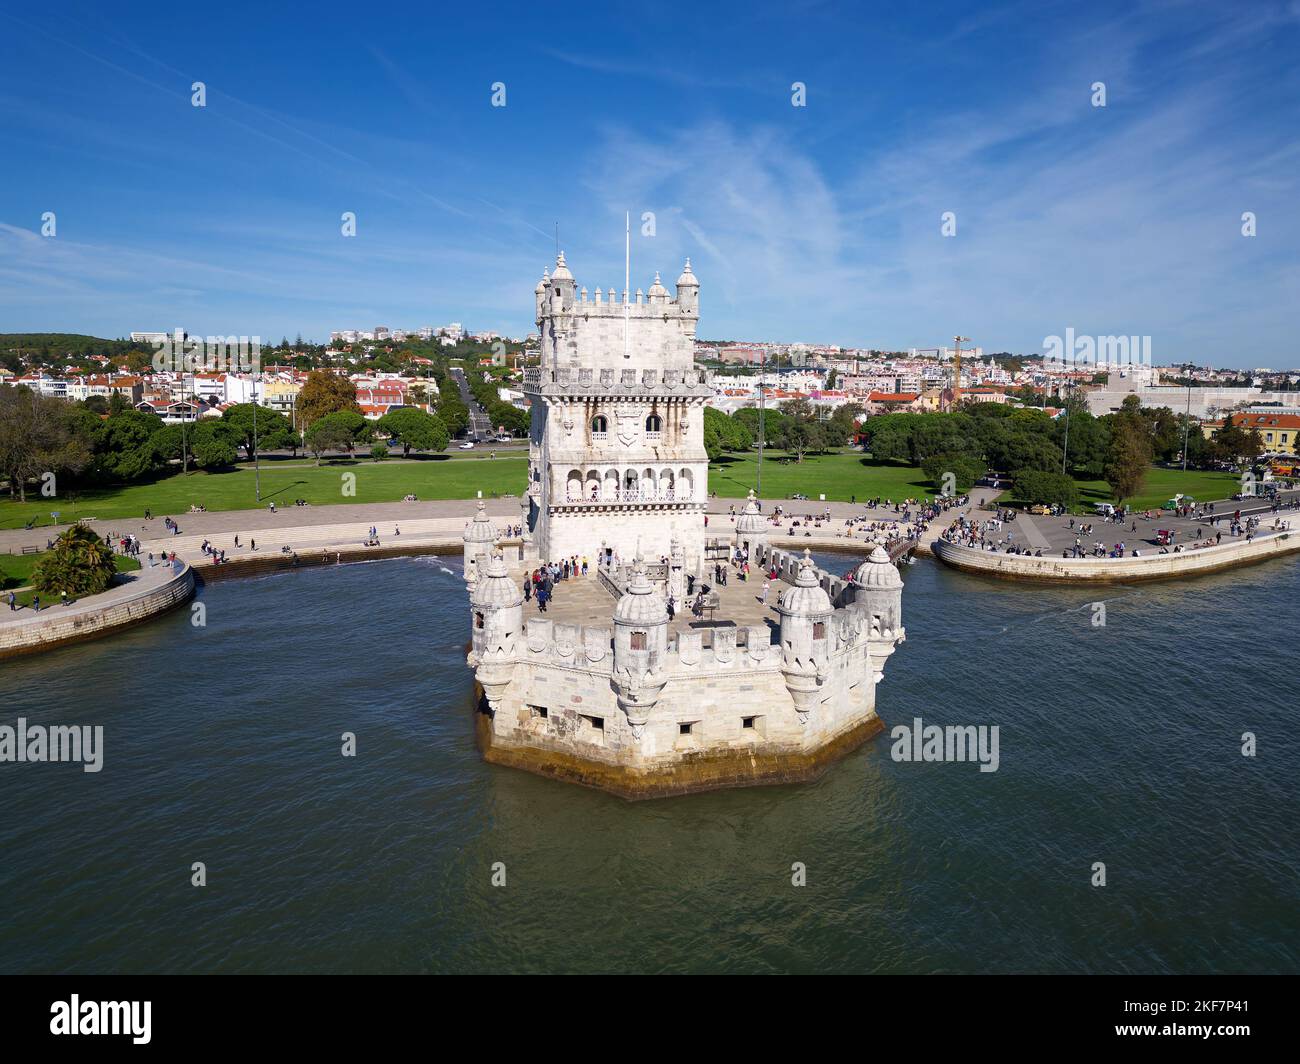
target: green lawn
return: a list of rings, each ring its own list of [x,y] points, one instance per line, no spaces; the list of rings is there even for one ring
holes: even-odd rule
[[[1184,471],[1152,466],[1141,492],[1128,502],[1137,509],[1158,508],[1177,493],[1189,494],[1198,502],[1227,499],[1240,489],[1240,478],[1237,474],[1222,472]],[[1088,510],[1097,502],[1114,502],[1115,498],[1109,486],[1103,481],[1081,481],[1077,482],[1080,489],[1080,498]]]
[[[879,496],[893,501],[933,495],[933,489],[919,469],[902,463],[879,461],[865,457],[857,451],[805,456],[803,462],[797,462],[784,452],[764,450],[761,496],[770,500],[785,499],[799,492],[816,502],[823,493],[828,501],[849,501],[853,495],[860,501]],[[723,496],[744,496],[751,487],[757,489],[758,461],[755,451],[751,456],[727,456],[709,466],[709,490]]]
[[[522,492],[526,485],[527,457],[490,458],[485,455],[477,459],[438,458],[415,461],[342,460],[317,467],[310,464],[264,465],[261,474],[261,503],[256,500],[253,469],[242,469],[219,473],[194,472],[121,487],[85,490],[57,499],[40,498],[23,503],[0,501],[0,529],[21,528],[34,516],[40,525],[52,525],[51,511],[59,512],[59,523],[69,523],[89,516],[106,519],[139,516],[148,508],[156,516],[182,517],[193,503],[214,511],[265,507],[271,499],[284,508],[300,497],[315,505],[395,501],[412,492],[422,500],[473,498],[480,489],[486,497]],[[355,495],[344,496],[344,473],[355,473]]]
[[[27,586],[30,582],[32,571],[44,555],[44,553],[28,555],[0,555],[0,592],[4,592],[4,602],[7,603],[7,594],[9,590]],[[134,559],[118,554],[114,559],[118,572],[135,571],[141,569],[141,563]],[[34,592],[29,590],[16,594],[16,603],[19,607],[30,605]],[[45,598],[45,604],[49,604],[51,600],[48,594]],[[8,609],[6,605],[0,603],[0,610]]]
[[[278,506],[290,506],[297,497],[316,505],[395,501],[412,492],[423,500],[473,498],[480,489],[486,497],[521,493],[526,484],[526,457],[481,457],[376,462],[362,459],[337,461],[317,467],[299,460],[265,465],[261,474],[262,502],[255,499],[253,470],[244,468],[222,473],[195,472],[117,488],[89,489],[57,499],[38,498],[23,504],[0,500],[0,529],[20,528],[35,516],[38,526],[54,524],[50,512],[58,510],[60,524],[91,516],[106,519],[141,516],[149,508],[155,516],[182,517],[194,503],[214,511],[258,508],[274,498]],[[801,492],[815,502],[822,493],[828,501],[864,500],[877,496],[893,501],[934,495],[920,470],[902,463],[874,460],[854,451],[807,456],[800,464],[781,451],[764,451],[762,496],[775,501]],[[1188,472],[1152,467],[1144,491],[1132,502],[1140,508],[1158,506],[1179,490],[1201,500],[1228,498],[1237,489],[1238,477],[1228,473]],[[747,455],[729,455],[709,465],[709,489],[724,497],[743,497],[751,487],[757,488],[757,452]],[[1084,504],[1111,500],[1109,488],[1102,481],[1080,481]],[[355,473],[355,495],[344,496],[344,473]]]

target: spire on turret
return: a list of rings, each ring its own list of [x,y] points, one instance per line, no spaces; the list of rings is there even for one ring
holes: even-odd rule
[[[689,257],[687,258],[683,270],[676,283],[677,295],[677,303],[683,312],[692,316],[698,316],[699,281],[692,271]]]

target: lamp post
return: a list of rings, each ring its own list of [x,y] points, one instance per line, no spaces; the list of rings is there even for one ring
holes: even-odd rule
[[[759,389],[759,418],[758,465],[757,474],[756,493],[761,499],[761,478],[763,455],[765,428],[765,348],[761,351]]]
[[[260,504],[260,472],[257,425],[257,379],[255,370],[252,385],[253,411],[253,449],[255,469],[255,493],[256,501]]]

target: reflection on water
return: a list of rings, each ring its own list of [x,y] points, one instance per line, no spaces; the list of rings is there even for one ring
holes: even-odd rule
[[[66,765],[0,766],[0,888],[8,909],[0,933],[2,971],[1046,971],[1295,970],[1299,967],[1293,683],[1281,634],[1296,630],[1297,566],[1283,561],[1185,584],[1084,591],[992,583],[921,562],[905,570],[907,640],[891,660],[878,700],[885,721],[999,725],[1001,770],[982,775],[973,764],[895,764],[887,734],[859,750],[814,783],[634,803],[482,763],[473,745],[464,588],[455,565],[427,558],[318,569],[209,586],[205,630],[181,612],[122,636],[4,665],[11,718],[105,725],[105,770],[92,776]],[[1240,756],[1244,730],[1259,735],[1259,757]],[[358,758],[340,757],[342,732],[357,733]],[[1106,862],[1109,886],[1089,886],[1092,862]],[[208,887],[190,887],[192,862],[207,863]],[[1094,628],[1091,601],[1105,596],[1107,625]],[[493,862],[506,864],[506,887],[490,886]],[[791,886],[793,863],[807,865],[807,887]]]

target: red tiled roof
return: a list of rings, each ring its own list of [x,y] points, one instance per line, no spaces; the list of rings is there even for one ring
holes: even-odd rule
[[[1231,420],[1233,424],[1246,429],[1254,428],[1262,430],[1273,429],[1284,429],[1291,430],[1300,429],[1300,415],[1279,413],[1275,414],[1236,413],[1231,415]]]

